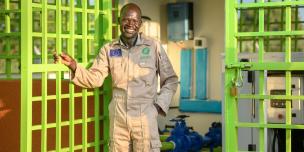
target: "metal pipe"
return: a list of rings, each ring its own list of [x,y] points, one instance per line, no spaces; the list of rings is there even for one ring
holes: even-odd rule
[[[175,148],[175,143],[173,142],[162,142],[162,145],[161,150],[174,150]]]
[[[160,135],[160,140],[161,142],[165,142],[166,140],[170,135]]]

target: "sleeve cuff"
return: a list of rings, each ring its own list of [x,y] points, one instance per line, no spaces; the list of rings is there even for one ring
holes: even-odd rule
[[[170,106],[171,98],[170,100],[165,96],[158,96],[156,102],[155,102],[158,106],[159,104],[159,106],[165,114],[167,114],[169,109],[169,104]]]
[[[75,73],[74,71],[73,73],[70,69],[69,71],[69,74],[70,82],[73,82],[77,76],[79,72],[79,67],[77,62],[76,67]]]

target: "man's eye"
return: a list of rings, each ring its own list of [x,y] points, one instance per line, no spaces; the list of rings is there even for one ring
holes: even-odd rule
[[[123,22],[127,23],[131,23],[138,24],[140,22],[138,20],[132,19],[123,19]]]

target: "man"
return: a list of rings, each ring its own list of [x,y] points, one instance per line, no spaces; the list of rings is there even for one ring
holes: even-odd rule
[[[112,100],[109,105],[110,129],[110,152],[127,152],[131,151],[138,152],[156,152],[160,151],[161,144],[158,133],[157,114],[166,115],[169,105],[178,85],[178,79],[164,50],[159,43],[138,33],[142,23],[141,16],[141,9],[135,4],[131,3],[125,5],[121,10],[120,29],[121,33],[120,39],[104,45],[94,61],[92,67],[87,70],[76,63],[76,61],[66,54],[56,55],[54,57],[56,63],[61,57],[61,62],[70,68],[72,72],[72,82],[82,87],[89,88],[100,87],[110,72],[112,78],[113,93]],[[157,77],[159,74],[161,90],[157,95]]]

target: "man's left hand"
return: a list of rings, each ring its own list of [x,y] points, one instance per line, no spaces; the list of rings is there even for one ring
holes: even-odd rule
[[[166,116],[165,112],[164,112],[160,106],[158,104],[154,104],[154,105],[156,108],[158,112],[158,114],[163,115],[161,116]]]

